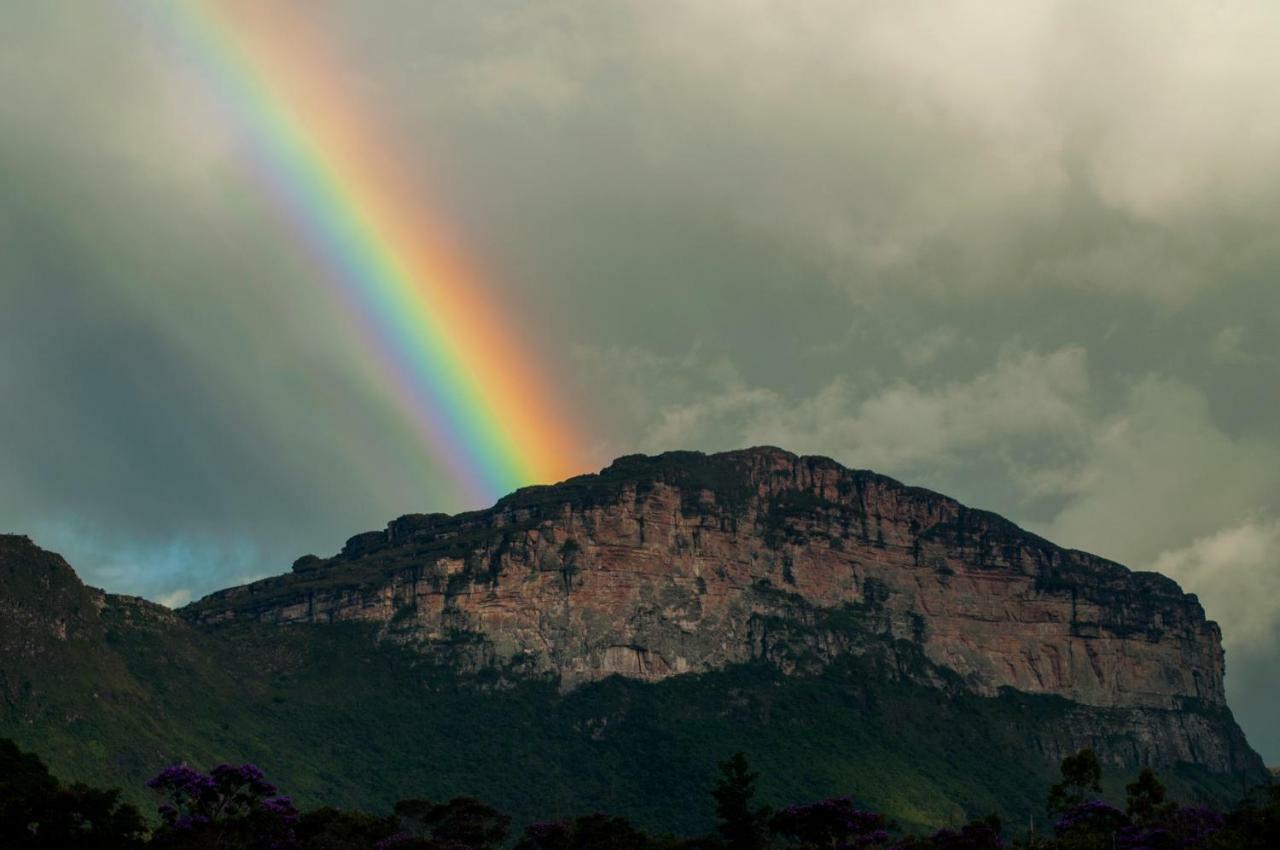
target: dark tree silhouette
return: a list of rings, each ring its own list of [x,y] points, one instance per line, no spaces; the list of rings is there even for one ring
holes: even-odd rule
[[[371,847],[394,834],[397,830],[394,818],[377,816],[357,811],[346,811],[328,806],[302,814],[295,831],[298,844],[308,850],[346,850]]]
[[[602,814],[594,814],[570,820],[546,823],[535,823],[526,828],[524,838],[515,846],[515,850],[657,850],[653,839],[633,827],[626,819]]]
[[[765,831],[770,813],[767,807],[753,807],[757,781],[759,774],[751,771],[746,756],[739,751],[726,761],[719,764],[720,776],[711,793],[716,803],[716,812],[719,819],[718,831],[729,850],[757,850],[764,846]]]
[[[1087,801],[1090,792],[1101,793],[1101,768],[1093,749],[1086,748],[1073,755],[1065,757],[1060,763],[1061,780],[1051,787],[1047,803],[1048,810],[1051,814],[1062,813]]]
[[[1166,789],[1150,767],[1143,769],[1135,781],[1126,785],[1127,799],[1125,812],[1138,824],[1144,826],[1152,824],[1171,815],[1178,808],[1171,803],[1165,803]]]
[[[446,803],[435,803],[419,799],[402,800],[394,806],[400,834],[426,840],[430,846],[449,847],[464,847],[470,850],[488,850],[502,846],[506,840],[511,819],[481,801],[471,797],[457,797]]]
[[[130,850],[141,847],[146,825],[135,806],[120,803],[118,790],[101,790],[81,784],[62,786],[35,754],[23,752],[10,739],[0,739],[0,847],[16,850],[33,850],[90,847],[106,850]]]

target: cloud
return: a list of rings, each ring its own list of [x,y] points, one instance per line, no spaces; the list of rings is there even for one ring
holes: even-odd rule
[[[171,608],[179,607],[192,599],[213,591],[286,571],[289,563],[271,563],[274,554],[261,541],[192,531],[174,535],[165,540],[139,540],[126,528],[113,529],[102,535],[87,533],[83,529],[56,522],[46,522],[29,529],[35,542],[63,555],[85,584],[110,591],[142,596]]]
[[[171,609],[178,609],[192,600],[192,594],[189,588],[179,588],[168,593],[160,595],[154,598],[155,601],[164,606]]]
[[[1257,351],[1257,347],[1252,344],[1251,336],[1247,328],[1239,325],[1232,325],[1221,329],[1210,339],[1208,350],[1210,361],[1216,365],[1230,368],[1255,365],[1266,360],[1267,356]]]
[[[1065,287],[1137,294],[1176,304],[1227,282],[1219,272],[1241,239],[1257,239],[1258,216],[1268,216],[1280,194],[1280,110],[1263,108],[1280,65],[1270,43],[1280,12],[1264,1],[1213,6],[1191,0],[1150,7],[1030,0],[1017,3],[817,2],[800,11],[788,2],[648,7],[635,15],[634,35],[606,39],[611,72],[644,85],[619,89],[638,117],[658,121],[668,158],[659,161],[681,197],[697,192],[730,214],[824,254],[851,286],[894,285],[980,292]],[[652,139],[653,128],[623,114],[619,130]],[[660,113],[648,98],[659,96],[668,104]],[[588,95],[581,109],[598,108]]]
[[[1090,443],[1079,467],[1079,480],[1083,483],[1043,531],[1062,543],[1095,551],[1138,568],[1148,568],[1161,553],[1189,544],[1194,539],[1247,520],[1265,506],[1280,505],[1280,451],[1275,444],[1253,437],[1234,437],[1217,425],[1206,396],[1194,387],[1166,378],[1148,375],[1136,381],[1120,409],[1095,421]]]
[[[1280,596],[1280,521],[1251,520],[1195,540],[1188,546],[1160,554],[1153,569],[1172,577],[1199,595],[1209,615],[1224,623],[1224,643],[1230,649],[1255,654],[1273,654],[1280,635],[1280,606],[1275,605]]]
[[[1055,0],[985,3],[872,2],[852,4],[835,1],[806,4],[803,13],[787,2],[754,2],[730,12],[715,6],[689,6],[669,50],[698,74],[744,74],[743,101],[791,98],[803,85],[825,91],[838,86],[866,95],[853,103],[895,107],[887,117],[899,124],[985,142],[979,157],[981,179],[999,182],[988,190],[1011,193],[1064,186],[1072,168],[1080,168],[1104,202],[1143,218],[1164,221],[1202,214],[1206,204],[1238,207],[1274,190],[1280,168],[1273,155],[1280,145],[1280,113],[1259,107],[1273,93],[1256,85],[1280,72],[1270,35],[1280,23],[1280,9],[1261,0],[1224,5],[1182,0],[1153,7]],[[663,20],[654,29],[669,37],[678,28]],[[875,103],[873,93],[892,96]]]
[[[834,382],[813,398],[794,405],[777,405],[761,412],[743,428],[746,442],[775,442],[836,450],[864,465],[895,470],[916,469],[921,463],[942,464],[956,463],[962,453],[977,446],[1000,442],[1010,445],[1028,437],[1047,442],[1069,437],[1081,428],[1080,407],[1089,389],[1085,351],[1079,348],[1066,348],[1044,355],[1031,352],[1004,352],[991,369],[964,380],[955,380],[927,389],[899,380],[869,396],[858,399],[844,381]]]
[[[697,357],[664,358],[620,350],[582,351],[581,358],[614,376],[599,382],[611,386],[635,423],[635,439],[651,452],[683,447],[724,448],[758,444],[776,444],[796,451],[828,454],[848,463],[902,476],[930,475],[937,481],[941,469],[953,472],[969,467],[976,451],[986,460],[994,447],[1008,474],[1030,478],[1046,470],[1023,468],[1022,454],[1048,458],[1060,457],[1066,446],[1078,445],[1089,429],[1088,406],[1089,380],[1085,350],[1074,346],[1043,354],[1010,347],[988,369],[970,377],[923,386],[898,379],[873,389],[841,375],[808,396],[797,397],[769,388],[749,385],[724,361],[706,365]],[[664,400],[641,407],[634,399]]]

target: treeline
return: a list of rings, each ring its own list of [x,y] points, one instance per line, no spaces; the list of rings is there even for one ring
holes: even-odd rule
[[[35,754],[23,752],[11,741],[0,738],[0,849],[27,850],[54,848],[213,850],[496,850],[700,850],[1000,850],[1273,850],[1280,847],[1280,785],[1264,786],[1226,812],[1171,801],[1155,773],[1147,768],[1129,785],[1123,810],[1101,799],[1101,768],[1093,752],[1085,749],[1061,762],[1061,780],[1048,789],[1047,807],[1052,834],[1011,834],[996,815],[928,835],[906,834],[882,814],[860,808],[852,798],[840,797],[773,810],[756,802],[757,775],[739,753],[719,765],[719,776],[704,801],[690,800],[689,804],[713,807],[719,823],[714,834],[690,838],[648,835],[621,817],[603,813],[528,825],[517,836],[512,833],[511,818],[477,799],[462,796],[445,802],[404,799],[387,815],[324,807],[302,812],[255,765],[219,765],[206,772],[181,764],[167,768],[147,783],[157,800],[156,817],[148,821],[137,807],[121,801],[120,791],[59,782]]]

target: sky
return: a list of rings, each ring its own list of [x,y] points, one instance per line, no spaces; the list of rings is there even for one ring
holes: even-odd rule
[[[583,472],[626,453],[771,444],[878,471],[1000,513],[1056,542],[1173,576],[1223,625],[1230,701],[1256,749],[1280,764],[1280,561],[1280,97],[1280,7],[1272,2],[920,2],[441,2],[316,3],[306,7],[338,70],[333,89],[359,101],[393,158],[530,348],[528,359],[562,396]],[[251,167],[251,140],[220,111],[206,76],[157,21],[154,3],[11,4],[0,37],[0,526],[64,554],[88,583],[176,605],[227,585],[285,571],[301,553],[333,554],[347,537],[405,513],[478,508],[380,387],[377,364],[359,351],[350,313],[320,284],[314,261]]]

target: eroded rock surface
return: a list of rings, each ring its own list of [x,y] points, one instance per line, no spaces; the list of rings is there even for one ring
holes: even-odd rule
[[[518,491],[490,509],[456,516],[412,515],[351,539],[338,557],[300,559],[293,573],[213,594],[183,611],[200,625],[247,619],[275,623],[359,620],[380,623],[384,637],[423,648],[465,647],[473,663],[559,676],[565,687],[615,674],[651,681],[766,656],[798,664],[796,641],[811,659],[861,650],[869,639],[907,640],[974,692],[995,695],[1003,686],[1098,707],[1177,709],[1187,703],[1223,706],[1223,658],[1219,629],[1174,581],[1053,545],[992,514],[870,472],[849,470],[828,459],[763,448],[708,456],[692,453],[624,457],[598,475]]]

